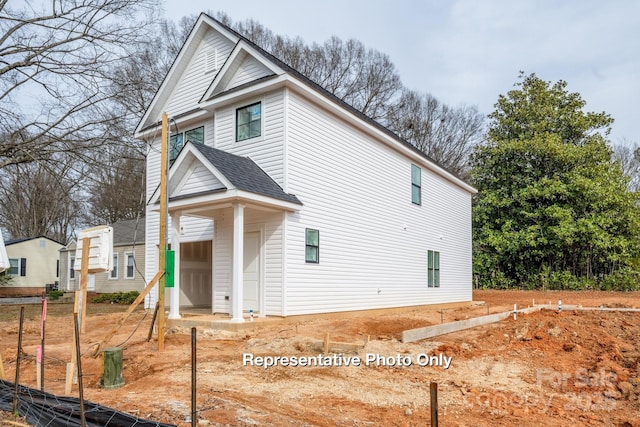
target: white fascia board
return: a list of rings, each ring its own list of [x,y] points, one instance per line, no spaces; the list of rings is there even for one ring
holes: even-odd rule
[[[177,127],[181,129],[190,122],[195,122],[200,121],[208,116],[209,112],[201,109],[197,109],[179,115],[174,117],[169,117],[169,121],[168,125],[169,131],[173,128],[174,122],[179,126]],[[161,121],[160,121],[150,125],[143,129],[135,132],[134,135],[137,139],[143,139],[151,137],[155,137],[153,143],[158,142],[161,137]],[[155,141],[156,137],[158,141]]]
[[[201,13],[193,27],[187,39],[182,46],[177,56],[146,111],[136,128],[135,133],[136,137],[143,132],[144,129],[152,125],[148,122],[152,113],[155,112],[160,102],[166,102],[177,79],[179,79],[208,29],[212,28],[220,33],[234,43],[238,43],[239,37],[220,25],[208,15]]]
[[[262,195],[236,189],[231,189],[225,191],[210,193],[212,194],[203,194],[178,200],[170,200],[168,207],[169,211],[185,211],[192,209],[209,207],[216,208],[226,206],[230,203],[240,202],[249,205],[256,205],[279,210],[294,211],[300,210],[302,206],[298,204],[277,199]],[[159,205],[154,204],[151,211],[159,211]]]
[[[233,76],[229,75],[235,64],[244,61],[248,55],[249,56],[255,59],[275,74],[280,75],[284,74],[284,70],[271,61],[266,58],[248,43],[241,39],[236,45],[218,73],[201,98],[200,103],[205,103],[211,98],[218,87]]]
[[[260,83],[255,84],[220,96],[217,96],[210,100],[201,102],[198,106],[204,110],[214,111],[225,106],[236,102],[240,99],[250,97],[256,97],[283,86],[289,79],[288,75],[284,74]]]
[[[207,168],[227,189],[231,189],[235,188],[227,178],[216,168],[195,148],[193,146],[191,142],[187,142],[187,144],[181,151],[169,170],[167,182],[167,187],[169,187],[174,176],[181,167],[191,167],[191,162],[186,163],[188,155],[191,155]],[[158,202],[160,195],[159,189],[156,189],[149,202],[149,204],[154,204]]]

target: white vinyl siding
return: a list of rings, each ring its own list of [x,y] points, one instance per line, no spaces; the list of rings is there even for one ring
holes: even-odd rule
[[[266,95],[262,98],[248,100],[217,111],[215,118],[215,147],[233,154],[250,158],[282,187],[284,182],[284,91],[280,90]],[[263,103],[261,113],[263,133],[260,137],[238,142],[235,141],[236,109],[259,101]]]
[[[248,57],[244,60],[243,60],[225,89],[230,89],[272,74],[274,73],[257,60],[252,57]]]
[[[181,181],[176,187],[178,188],[171,190],[171,197],[178,195],[185,195],[199,193],[224,188],[224,185],[217,179],[213,173],[198,161],[194,161],[189,167],[187,173],[182,177],[176,177]]]
[[[165,110],[169,116],[174,116],[194,109],[213,78],[215,74],[206,72],[207,62],[207,53],[217,50],[218,63],[222,64],[226,59],[235,45],[215,31],[209,30],[197,47],[195,54],[186,67],[185,71],[175,86],[170,96]]]
[[[296,195],[305,205],[301,211],[287,215],[287,315],[416,305],[471,300],[471,194],[422,167],[421,185],[423,198],[429,197],[430,203],[420,209],[411,204],[411,188],[408,184],[410,165],[417,162],[366,135],[291,92],[288,116],[288,191]],[[427,291],[426,280],[425,255],[429,248],[441,252],[442,284],[437,293]],[[317,265],[305,263],[305,228],[322,229],[322,262]]]
[[[282,296],[283,267],[282,260],[282,214],[276,212],[272,213],[246,208],[245,213],[245,232],[260,231],[262,236],[264,248],[263,252],[264,276],[261,283],[262,289],[264,313],[268,315],[283,315]],[[232,274],[231,267],[232,263],[233,215],[233,210],[229,208],[218,211],[215,218],[215,233],[213,261],[214,303],[213,312],[230,313],[231,282]],[[224,296],[229,297],[227,301]]]

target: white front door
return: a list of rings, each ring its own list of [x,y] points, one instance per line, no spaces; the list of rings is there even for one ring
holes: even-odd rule
[[[252,309],[255,314],[260,311],[260,281],[261,276],[260,253],[260,231],[246,232],[244,238],[244,249],[243,258],[244,262],[243,285],[243,311],[247,312]]]

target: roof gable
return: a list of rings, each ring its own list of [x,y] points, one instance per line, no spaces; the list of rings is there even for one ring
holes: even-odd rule
[[[199,17],[166,76],[138,125],[136,129],[137,134],[146,128],[157,125],[163,112],[170,108],[174,110],[170,114],[179,114],[183,108],[193,108],[217,73],[229,54],[240,39],[239,35],[206,14],[202,13]]]
[[[287,202],[302,205],[300,201],[296,196],[286,193],[273,179],[248,157],[242,157],[198,143],[187,142],[169,170],[168,193],[171,199],[185,198],[232,190],[238,190]],[[156,190],[149,203],[156,203],[159,199],[159,191]]]
[[[471,193],[476,193],[477,190],[426,154],[379,123],[336,96],[284,62],[233,30],[206,14],[201,14],[186,42],[137,129],[138,134],[147,128],[158,125],[161,110],[172,93],[170,89],[179,81],[195,51],[199,38],[210,29],[224,37],[235,46],[226,58],[223,66],[209,82],[207,88],[202,88],[200,98],[189,105],[189,113],[201,114],[216,102],[220,103],[223,96],[230,93],[238,93],[242,89],[256,88],[256,84],[265,83],[263,90],[270,84],[285,84],[300,88],[309,96],[340,115],[348,121],[374,135],[379,142],[392,145],[399,149],[410,158],[418,157],[425,161],[428,168]]]
[[[284,72],[281,68],[276,66],[273,62],[267,61],[265,57],[257,52],[247,41],[241,40],[237,44],[225,63],[202,97],[201,101],[208,100],[218,94],[260,79],[270,76],[281,74]]]
[[[229,184],[220,172],[211,167],[209,163],[198,157],[192,152],[187,152],[179,164],[175,167],[173,175],[169,181],[168,192],[170,198],[183,196],[193,194],[227,189]]]

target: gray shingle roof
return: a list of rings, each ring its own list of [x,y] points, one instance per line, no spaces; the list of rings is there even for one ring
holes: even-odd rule
[[[113,229],[113,245],[131,244],[143,244],[145,240],[145,218],[141,217],[139,221],[135,219],[119,221],[111,225]]]
[[[216,19],[205,13],[201,13],[223,27],[251,46],[263,55],[272,61],[286,72],[312,88],[333,102],[339,105],[353,114],[386,134],[429,161],[466,183],[464,179],[456,174],[408,141],[404,139],[380,123],[354,107],[305,75],[283,61],[235,30]],[[221,96],[235,90],[235,88],[218,94],[215,96]],[[256,82],[249,82],[250,85]]]
[[[279,185],[251,159],[247,157],[242,157],[198,143],[191,143],[207,160],[231,182],[237,189],[293,203],[302,205],[301,201],[294,195],[285,193]]]

